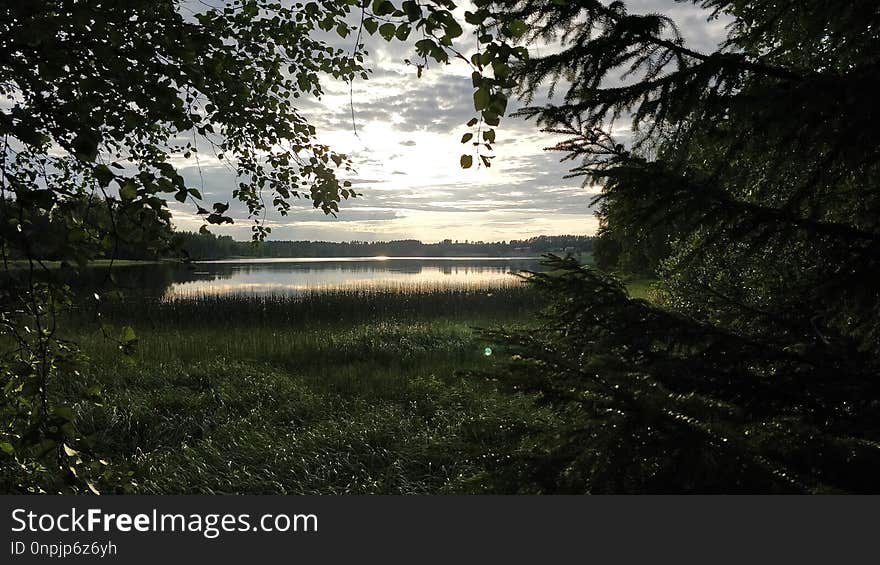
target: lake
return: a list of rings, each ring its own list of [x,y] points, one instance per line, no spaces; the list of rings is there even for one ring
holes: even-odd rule
[[[114,274],[120,287],[139,293],[168,298],[213,295],[293,295],[333,290],[414,292],[441,289],[490,289],[522,283],[514,274],[527,270],[538,270],[540,258],[485,257],[341,257],[337,258],[290,258],[242,259],[200,262],[187,264],[140,265],[114,268]]]

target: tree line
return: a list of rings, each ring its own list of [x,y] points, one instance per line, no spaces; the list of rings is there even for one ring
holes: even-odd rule
[[[594,237],[573,235],[541,236],[524,239],[495,242],[446,240],[435,243],[426,243],[414,239],[372,242],[362,241],[335,242],[319,241],[238,241],[229,236],[188,232],[174,233],[172,240],[175,248],[188,260],[206,260],[236,257],[266,257],[271,258],[294,257],[349,257],[372,256],[423,256],[432,257],[455,256],[535,256],[547,253],[572,254],[591,253]]]
[[[246,258],[396,256],[534,256],[550,253],[567,254],[584,254],[593,252],[594,237],[581,235],[545,235],[507,241],[489,242],[446,239],[435,243],[426,243],[413,239],[386,241],[349,241],[345,242],[265,240],[259,241],[240,241],[226,235],[217,235],[206,230],[198,232],[177,231],[169,224],[144,221],[142,215],[124,213],[119,202],[107,202],[95,196],[82,198],[69,198],[60,203],[52,213],[22,205],[15,199],[6,199],[0,209],[0,222],[7,223],[23,221],[42,234],[28,250],[32,259],[51,261],[67,261],[71,259],[70,250],[98,232],[108,234],[103,249],[94,249],[94,258],[151,261],[163,259],[178,259],[186,261],[211,260],[242,257]],[[7,260],[25,260],[28,256],[22,249],[10,248],[5,251]],[[79,219],[73,226],[64,219],[70,214]]]

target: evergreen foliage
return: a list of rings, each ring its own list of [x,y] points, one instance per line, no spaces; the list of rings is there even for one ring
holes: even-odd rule
[[[559,39],[561,48],[513,71],[527,97],[549,83],[564,92],[560,104],[528,107],[520,112],[565,139],[555,147],[577,163],[572,174],[603,187],[597,201],[604,229],[633,245],[661,234],[668,246],[654,303],[630,299],[616,280],[566,259],[550,258],[554,272],[532,278],[556,301],[543,332],[505,335],[516,349],[509,376],[515,387],[536,392],[566,415],[569,426],[549,433],[508,472],[526,473],[539,491],[616,492],[876,492],[880,455],[880,407],[878,381],[880,366],[879,193],[880,126],[875,94],[880,84],[880,8],[875,2],[705,0],[702,5],[732,20],[727,39],[715,53],[699,53],[687,47],[670,19],[658,14],[631,15],[623,2],[529,0],[494,4],[531,25],[530,39]],[[622,120],[631,120],[631,135],[614,135],[611,129]],[[596,258],[615,255],[600,237]]]

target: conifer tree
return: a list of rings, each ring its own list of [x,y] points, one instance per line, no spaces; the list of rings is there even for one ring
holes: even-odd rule
[[[726,41],[710,54],[690,49],[670,19],[660,14],[634,15],[620,2],[605,3],[594,0],[527,0],[494,2],[493,6],[529,23],[529,41],[558,41],[560,48],[514,69],[527,99],[548,85],[562,93],[550,104],[529,106],[520,112],[562,139],[555,148],[577,164],[571,173],[603,188],[596,199],[604,228],[638,240],[663,232],[669,248],[654,301],[632,299],[618,280],[565,258],[550,258],[551,271],[532,278],[556,300],[540,333],[497,332],[513,349],[506,380],[520,390],[535,392],[565,415],[568,425],[533,439],[518,452],[517,464],[502,466],[510,488],[554,492],[877,492],[876,474],[880,466],[880,404],[878,386],[880,363],[880,211],[877,91],[880,81],[880,6],[875,2],[704,0],[701,6],[732,20]],[[632,125],[630,136],[612,134],[624,120]]]

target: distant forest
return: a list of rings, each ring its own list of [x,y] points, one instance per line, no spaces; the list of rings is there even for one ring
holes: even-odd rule
[[[594,238],[590,236],[561,235],[557,236],[539,236],[526,239],[495,242],[472,241],[447,239],[437,243],[426,243],[416,240],[401,240],[382,242],[353,241],[347,242],[300,241],[265,241],[261,242],[237,241],[230,237],[179,231],[174,237],[175,245],[189,260],[206,260],[236,257],[326,257],[391,256],[506,256],[539,255],[545,253],[587,253],[592,251]]]
[[[243,257],[322,257],[395,256],[532,256],[546,253],[571,254],[593,253],[595,237],[576,235],[539,236],[526,239],[492,242],[446,239],[437,243],[426,243],[412,239],[378,242],[357,241],[341,242],[307,241],[238,241],[229,236],[218,236],[209,232],[174,231],[169,222],[150,222],[144,215],[149,211],[142,209],[133,215],[124,214],[118,203],[107,203],[93,197],[66,199],[57,205],[53,213],[22,209],[15,199],[3,199],[0,208],[0,225],[12,225],[23,217],[31,228],[41,234],[41,238],[30,243],[28,249],[32,257],[42,260],[67,260],[76,255],[72,250],[96,230],[105,229],[113,233],[91,251],[95,257],[113,257],[117,259],[151,261],[163,258],[182,258],[195,261]],[[607,264],[624,263],[617,257],[622,255],[618,243],[601,241],[598,250]],[[3,250],[3,255],[10,260],[25,259],[22,249],[9,248]],[[66,214],[86,220],[78,223],[66,221]],[[645,245],[633,245],[637,249],[644,249]]]

